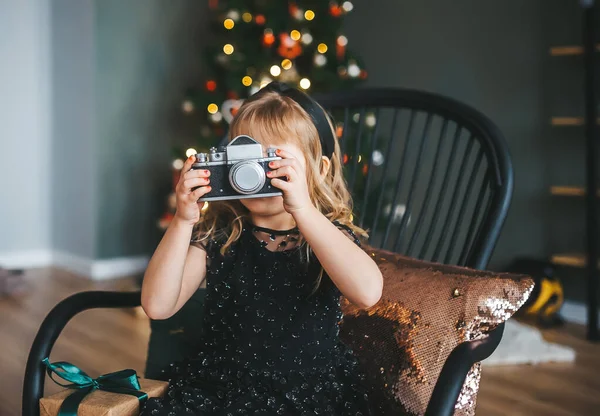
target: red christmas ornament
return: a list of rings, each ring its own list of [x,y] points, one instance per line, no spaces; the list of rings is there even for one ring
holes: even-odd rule
[[[216,90],[217,86],[216,82],[213,80],[208,80],[206,83],[206,88],[207,90],[212,92]]]
[[[297,14],[299,9],[296,3],[294,2],[290,2],[289,5],[289,12],[292,17],[296,17]]]
[[[255,20],[256,24],[260,25],[264,25],[266,23],[266,19],[264,15],[260,14],[259,14],[255,16]]]
[[[341,138],[343,134],[343,126],[339,125],[338,127],[337,125],[336,132],[336,136],[339,138]]]
[[[302,47],[299,42],[295,41],[290,37],[288,33],[281,33],[279,36],[280,43],[278,48],[278,52],[280,56],[290,59],[294,59],[299,56],[302,52]]]
[[[234,91],[231,91],[227,92],[227,95],[228,99],[234,99],[234,100],[238,98],[238,96],[236,92]]]
[[[263,34],[263,44],[265,47],[269,47],[273,45],[275,41],[275,37],[273,33],[270,31]]]
[[[218,6],[218,0],[209,0],[209,8],[212,9],[216,9]]]
[[[348,155],[346,154],[344,154],[343,157],[343,163],[344,165],[348,163],[349,159]]]
[[[367,164],[363,165],[362,169],[362,173],[363,175],[367,175],[368,171],[368,167],[369,168]]]
[[[368,74],[366,70],[361,70],[359,77],[361,79],[366,79],[368,76]]]
[[[341,16],[343,12],[343,8],[339,5],[333,2],[330,5],[330,13],[333,17],[337,17]]]

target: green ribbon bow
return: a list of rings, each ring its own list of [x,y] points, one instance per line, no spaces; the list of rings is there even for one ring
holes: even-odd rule
[[[147,399],[148,395],[140,390],[140,386],[136,372],[132,369],[127,369],[112,373],[102,375],[95,379],[90,377],[83,371],[73,364],[66,362],[60,362],[50,363],[47,357],[42,361],[47,369],[47,373],[52,380],[60,386],[77,390],[64,400],[59,410],[58,416],[76,416],[79,405],[86,395],[96,390],[101,390],[115,393],[132,395],[137,397],[140,403],[140,409]],[[73,384],[64,384],[54,379],[55,375]]]

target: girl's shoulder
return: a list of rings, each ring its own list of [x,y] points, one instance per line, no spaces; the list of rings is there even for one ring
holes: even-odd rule
[[[349,225],[342,223],[337,220],[335,220],[331,222],[349,238],[355,242],[358,246],[362,246],[362,242],[361,237],[358,236]]]
[[[227,237],[224,230],[219,229],[214,232],[210,234],[203,234],[199,229],[195,229],[193,233],[190,241],[190,245],[194,246],[203,250],[210,254],[218,252],[221,248],[227,241]]]

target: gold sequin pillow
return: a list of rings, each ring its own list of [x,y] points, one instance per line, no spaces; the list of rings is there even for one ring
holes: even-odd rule
[[[381,250],[367,249],[380,268],[384,279],[383,294],[379,303],[368,310],[358,309],[342,298],[343,319],[340,326],[340,337],[355,353],[365,374],[371,400],[380,415],[420,415],[424,413],[443,365],[452,350],[461,342],[485,337],[489,331],[512,316],[527,299],[533,287],[533,280],[525,276],[488,272],[425,262]],[[476,364],[470,371],[457,403],[455,415],[474,415],[476,395],[479,385],[480,365]]]

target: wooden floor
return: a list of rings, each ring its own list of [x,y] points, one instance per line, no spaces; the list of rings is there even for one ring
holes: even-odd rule
[[[550,364],[534,366],[484,368],[478,403],[477,415],[545,416],[558,415],[600,415],[600,345],[588,343],[584,338],[584,328],[577,326],[568,326],[559,330],[546,331],[545,335],[548,340],[576,348],[577,354],[577,363],[566,365]],[[29,290],[22,295],[10,298],[0,299],[0,416],[20,415],[22,381],[27,354],[39,325],[48,311],[63,298],[78,291],[94,289],[112,289],[125,290],[133,288],[132,280],[126,280],[97,283],[54,269],[31,270],[26,274]],[[133,368],[143,375],[144,362],[149,331],[148,320],[136,311],[112,310],[86,311],[69,323],[54,348],[51,360],[66,360],[82,366],[91,376],[126,368]],[[56,392],[59,388],[50,381],[46,383],[48,393]]]

